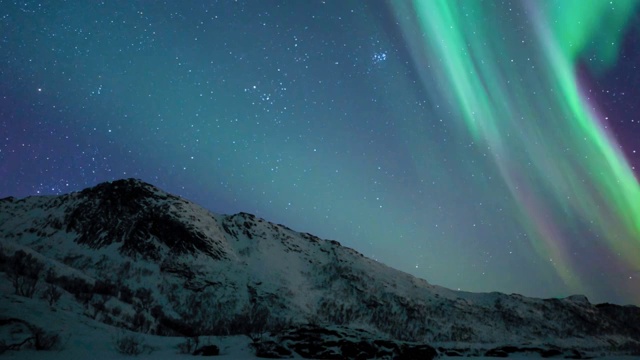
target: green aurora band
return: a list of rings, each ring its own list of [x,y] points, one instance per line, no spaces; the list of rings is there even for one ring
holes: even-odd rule
[[[440,0],[415,0],[411,3],[396,0],[392,5],[425,88],[436,88],[446,94],[451,120],[460,119],[459,130],[472,138],[476,146],[488,149],[506,184],[521,210],[520,220],[528,230],[528,238],[541,259],[548,261],[569,288],[577,292],[590,291],[589,281],[579,269],[587,265],[575,263],[569,255],[575,249],[568,245],[585,240],[575,239],[586,231],[601,242],[587,245],[598,248],[603,258],[619,260],[615,266],[636,275],[640,269],[640,187],[618,145],[606,128],[603,117],[581,89],[577,68],[582,60],[596,74],[615,65],[626,27],[637,8],[638,1],[563,0],[559,1],[519,1],[503,4],[497,2]],[[508,15],[513,11],[524,12],[529,22],[517,22]],[[640,289],[628,287],[631,296],[640,302]]]

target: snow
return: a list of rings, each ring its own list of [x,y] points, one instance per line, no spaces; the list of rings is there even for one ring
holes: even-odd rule
[[[384,322],[409,325],[418,328],[428,321],[429,334],[418,340],[436,346],[473,348],[478,342],[446,341],[463,326],[478,333],[483,348],[528,343],[533,345],[552,344],[573,348],[607,345],[611,340],[622,345],[628,338],[612,336],[555,339],[551,337],[545,339],[536,334],[548,327],[554,329],[565,329],[561,319],[554,320],[554,315],[575,312],[598,320],[596,309],[582,295],[552,301],[495,293],[472,293],[456,291],[433,285],[363,256],[354,250],[267,221],[249,214],[216,215],[195,204],[168,194],[148,184],[140,184],[156,197],[142,199],[148,208],[163,209],[165,215],[203,236],[210,247],[224,255],[217,260],[201,250],[181,255],[150,233],[148,241],[159,246],[160,261],[127,257],[120,253],[121,242],[114,242],[98,248],[77,244],[79,234],[54,227],[55,220],[63,223],[66,215],[80,204],[98,205],[100,200],[77,193],[60,197],[32,197],[20,200],[0,201],[0,244],[7,255],[22,249],[56,270],[57,274],[81,278],[90,283],[100,280],[118,280],[134,291],[139,288],[151,289],[154,301],[169,315],[177,316],[180,310],[176,305],[194,294],[201,296],[203,310],[221,304],[221,312],[236,313],[256,299],[267,303],[273,316],[305,323],[318,316],[323,305],[328,314],[340,307],[356,314],[345,323],[352,328],[361,328],[381,336],[389,335],[374,326],[369,316],[373,309],[380,309]],[[66,341],[62,352],[21,351],[4,354],[10,358],[116,358],[120,356],[113,348],[113,340],[122,330],[91,319],[84,313],[90,311],[65,291],[54,312],[44,300],[15,297],[5,274],[0,272],[0,317],[15,316],[52,331],[60,331]],[[222,349],[221,358],[251,358],[250,340],[243,336],[209,338]],[[184,338],[167,338],[140,334],[154,351],[138,358],[180,358],[176,347]],[[540,324],[530,333],[517,331],[495,318],[507,312],[529,324]],[[112,297],[107,304],[108,309],[121,308],[123,314],[134,314],[133,306]],[[183,270],[190,274],[171,273],[166,269]],[[416,330],[402,327],[399,333]],[[504,309],[502,313],[496,309],[498,303]]]

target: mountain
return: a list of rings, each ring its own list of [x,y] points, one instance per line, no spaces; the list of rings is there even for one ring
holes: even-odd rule
[[[450,290],[386,266],[334,241],[299,232],[246,213],[231,215],[214,214],[195,204],[136,179],[127,179],[101,184],[81,191],[59,196],[40,196],[17,199],[12,197],[0,199],[0,238],[4,286],[17,294],[2,296],[2,303],[35,296],[37,291],[29,292],[29,279],[40,279],[38,289],[42,292],[58,290],[66,300],[66,307],[49,303],[60,314],[76,311],[89,320],[142,333],[172,336],[247,334],[256,342],[269,338],[268,346],[308,357],[318,356],[318,351],[309,351],[310,339],[331,337],[334,341],[374,344],[392,356],[411,344],[429,344],[448,354],[482,354],[488,350],[500,355],[521,351],[555,354],[598,353],[637,354],[640,348],[640,308],[607,304],[593,305],[583,295],[561,299],[540,299],[497,293],[471,293]],[[20,321],[32,321],[1,313],[11,307],[0,307],[0,327]],[[41,264],[39,275],[32,268],[33,264]],[[346,346],[336,358],[345,358]],[[366,351],[359,347],[354,353]]]

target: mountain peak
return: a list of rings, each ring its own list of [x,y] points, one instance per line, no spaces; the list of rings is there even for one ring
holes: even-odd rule
[[[128,178],[114,181],[104,182],[92,187],[84,189],[80,193],[87,196],[110,197],[116,197],[120,196],[124,200],[140,199],[145,197],[156,196],[166,197],[169,194],[154,186],[139,179],[133,178]]]
[[[224,252],[214,246],[204,233],[185,218],[185,210],[191,209],[192,204],[178,197],[165,192],[150,184],[138,179],[131,178],[98,184],[94,187],[82,190],[74,203],[66,207],[64,220],[67,232],[73,232],[78,234],[76,242],[95,248],[100,248],[114,244],[121,244],[119,249],[122,253],[135,258],[139,257],[156,260],[160,259],[163,253],[171,252],[177,254],[191,253],[195,251],[201,251],[215,258],[225,257]],[[199,208],[204,215],[209,214],[206,210]]]

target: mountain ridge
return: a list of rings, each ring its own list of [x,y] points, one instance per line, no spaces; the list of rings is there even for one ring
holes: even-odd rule
[[[123,179],[64,195],[0,199],[0,235],[5,249],[33,251],[61,269],[78,272],[97,282],[104,282],[117,289],[102,306],[106,308],[130,308],[134,318],[138,307],[146,324],[137,331],[161,334],[179,334],[178,328],[191,326],[203,333],[240,332],[242,319],[268,312],[264,327],[274,329],[297,324],[335,325],[365,329],[384,338],[440,344],[540,344],[563,347],[622,349],[640,349],[640,310],[636,307],[607,304],[593,305],[584,296],[576,295],[563,299],[536,299],[514,294],[460,292],[433,285],[424,280],[391,268],[333,240],[326,240],[273,223],[247,213],[228,215],[214,214],[195,204],[137,179]],[[106,309],[94,317],[104,322],[120,322],[124,327],[134,328],[123,316],[105,315]],[[143,307],[139,298],[122,300],[122,289],[129,289],[149,302]],[[88,301],[87,311],[95,312],[90,303],[97,301],[94,293]]]

